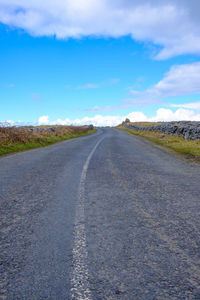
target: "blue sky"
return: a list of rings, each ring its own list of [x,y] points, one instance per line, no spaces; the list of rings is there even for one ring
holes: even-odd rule
[[[80,124],[93,123],[97,125],[114,125],[121,122],[125,117],[129,117],[132,121],[186,120],[200,120],[200,46],[199,21],[196,10],[197,1],[193,1],[189,4],[183,0],[182,11],[178,0],[173,2],[168,0],[163,5],[156,1],[149,1],[148,8],[144,1],[121,1],[113,2],[94,0],[77,0],[75,7],[71,0],[65,1],[49,1],[49,5],[42,5],[37,1],[28,1],[8,0],[0,2],[0,99],[1,103],[0,116],[0,121],[47,124],[53,123],[62,124]],[[185,13],[185,24],[180,23]]]

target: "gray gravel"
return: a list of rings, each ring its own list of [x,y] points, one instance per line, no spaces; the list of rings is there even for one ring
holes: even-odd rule
[[[1,269],[0,298],[5,299],[70,299],[71,281],[73,270],[74,227],[78,200],[78,189],[83,168],[91,152],[99,140],[103,138],[90,160],[84,185],[84,227],[86,239],[88,278],[92,299],[200,299],[200,165],[183,160],[143,139],[115,129],[99,129],[96,134],[60,143],[41,149],[37,149],[0,158],[0,184],[1,234],[0,265]]]

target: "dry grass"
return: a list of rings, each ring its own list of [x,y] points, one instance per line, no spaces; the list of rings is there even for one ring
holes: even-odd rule
[[[80,126],[55,126],[33,127],[27,127],[29,126],[21,127],[8,127],[0,126],[0,155],[24,150],[39,147],[45,146],[57,142],[71,138],[89,134],[94,132],[96,130],[89,130],[88,127]]]
[[[129,124],[135,125],[136,126],[147,127],[155,125],[161,125],[164,123],[160,122],[130,122]]]
[[[0,127],[0,145],[11,143],[20,143],[25,144],[29,142],[34,140],[39,142],[45,137],[59,136],[82,133],[87,131],[86,128],[82,127],[68,126],[58,126],[52,127],[48,126],[48,127]],[[47,130],[48,128],[52,128],[54,130]],[[38,128],[38,131],[36,131],[37,129]]]
[[[198,161],[200,161],[200,140],[186,140],[183,138],[176,136],[165,134],[159,132],[145,131],[137,131],[130,129],[124,128],[122,125],[117,128],[127,131],[132,134],[143,137],[147,139],[156,144],[175,151],[180,154],[184,155],[187,158],[192,159]]]

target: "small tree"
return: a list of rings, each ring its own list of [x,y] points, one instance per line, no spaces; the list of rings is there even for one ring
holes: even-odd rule
[[[125,120],[125,123],[130,123],[130,121],[127,117]]]

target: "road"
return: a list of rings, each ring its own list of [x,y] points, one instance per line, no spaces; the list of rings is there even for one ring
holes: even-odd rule
[[[200,165],[186,161],[171,153],[139,137],[133,136],[126,132],[107,128],[98,130],[96,134],[55,144],[46,148],[36,149],[3,157],[0,158],[0,184],[1,236],[0,263],[1,271],[0,298],[5,299],[200,299]]]

